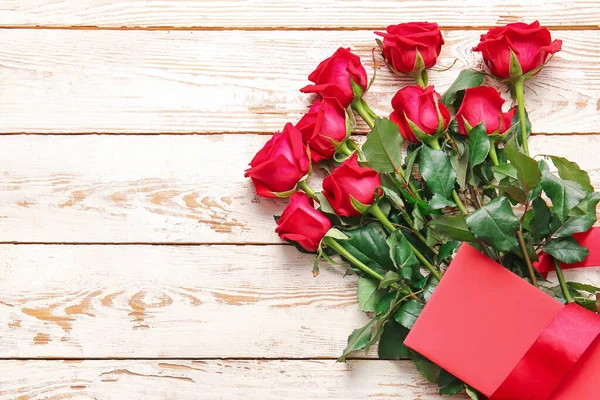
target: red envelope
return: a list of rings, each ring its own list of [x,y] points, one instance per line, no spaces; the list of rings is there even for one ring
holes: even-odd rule
[[[544,331],[563,309],[563,305],[470,246],[463,244],[405,341],[405,345],[421,354],[489,397],[496,391]],[[549,398],[553,400],[582,399],[600,399],[600,381],[597,377],[600,370],[600,341],[596,340]],[[590,312],[591,323],[600,325],[600,316]],[[532,388],[545,382],[531,382]],[[530,396],[520,397],[529,400]]]

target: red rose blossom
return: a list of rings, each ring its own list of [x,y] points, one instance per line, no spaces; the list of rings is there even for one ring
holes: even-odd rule
[[[456,118],[458,123],[459,132],[464,135],[468,135],[464,120],[473,128],[480,123],[484,122],[487,134],[499,133],[501,134],[510,128],[512,119],[516,111],[514,108],[508,112],[502,112],[502,106],[505,101],[500,94],[495,88],[488,86],[477,87],[466,89],[460,108],[456,114]]]
[[[439,128],[440,116],[438,113],[438,108],[442,117],[443,123],[443,129],[446,129],[450,121],[450,114],[444,104],[439,101],[441,96],[435,91],[433,85],[423,88],[416,86],[406,86],[398,91],[392,100],[392,106],[394,110],[390,115],[390,120],[398,125],[401,135],[407,140],[414,143],[419,142],[407,121],[407,119],[411,121],[425,133],[429,135],[435,134]]]
[[[289,122],[281,133],[276,133],[255,156],[250,163],[250,168],[246,170],[245,177],[250,177],[256,188],[257,194],[266,197],[277,197],[276,193],[285,192],[294,189],[298,181],[308,173],[310,164],[307,153],[306,147],[302,141],[302,134]]]
[[[296,125],[296,127],[302,134],[303,141],[309,145],[311,152],[311,157],[314,162],[332,158],[335,153],[336,147],[332,140],[336,142],[343,142],[346,138],[346,113],[344,109],[335,98],[324,98],[316,101],[310,109],[308,113],[304,115]]]
[[[528,25],[524,23],[514,23],[501,27],[492,28],[485,34],[481,35],[480,42],[473,50],[481,52],[484,60],[491,73],[501,79],[511,78],[509,69],[511,56],[511,50],[514,52],[524,74],[536,69],[544,64],[549,54],[553,54],[561,50],[562,40],[552,40],[548,29],[542,26],[536,21]]]
[[[350,52],[350,48],[339,48],[333,55],[320,63],[316,69],[309,75],[308,79],[316,84],[308,85],[300,90],[304,93],[319,93],[323,98],[328,97],[335,97],[345,109],[353,101],[354,96],[351,84],[351,79],[366,92],[368,83],[366,72],[360,61],[360,57]]]
[[[411,22],[388,26],[385,32],[374,32],[378,35],[384,37],[382,49],[386,60],[393,68],[402,73],[411,73],[415,71],[415,65],[417,50],[423,59],[425,68],[431,68],[435,63],[441,51],[441,47],[444,43],[443,37],[436,23],[420,22]]]
[[[308,251],[313,252],[317,250],[320,242],[332,225],[328,218],[322,213],[314,208],[313,201],[305,194],[301,192],[296,192],[291,196],[290,201],[277,222],[276,233],[284,240],[294,241]]]
[[[329,202],[338,215],[347,217],[362,215],[352,206],[351,197],[364,204],[369,205],[373,202],[375,189],[381,185],[380,177],[376,171],[370,168],[366,168],[359,166],[356,153],[354,153],[338,167],[327,177],[323,180],[323,194]]]

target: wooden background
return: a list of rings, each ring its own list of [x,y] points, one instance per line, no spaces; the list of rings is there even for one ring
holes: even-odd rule
[[[438,399],[437,389],[422,380],[409,361],[374,361],[375,354],[358,354],[347,364],[335,363],[349,333],[367,320],[357,308],[355,278],[342,278],[343,270],[325,266],[316,280],[310,273],[312,259],[281,243],[274,233],[273,214],[278,214],[285,202],[255,197],[251,183],[242,177],[246,165],[271,132],[299,119],[313,99],[298,92],[317,63],[342,45],[354,48],[372,74],[373,31],[393,23],[424,20],[439,22],[447,42],[438,64],[442,68],[459,59],[450,72],[430,74],[430,80],[441,93],[464,67],[477,66],[481,59],[470,50],[484,29],[512,22],[538,19],[564,41],[563,49],[527,88],[527,102],[535,133],[531,146],[535,154],[552,153],[578,161],[589,172],[595,185],[600,187],[600,3],[594,0],[466,1],[416,0],[0,0],[0,211],[0,399],[246,399]],[[397,78],[379,64],[376,83],[366,98],[381,115],[389,113],[391,95],[409,80]],[[598,270],[581,279],[599,283]]]

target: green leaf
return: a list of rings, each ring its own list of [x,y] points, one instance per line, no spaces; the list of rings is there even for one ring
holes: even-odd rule
[[[531,232],[534,240],[539,241],[551,234],[550,228],[551,212],[544,199],[539,197],[532,201],[532,210],[534,215],[529,225],[529,229]]]
[[[491,145],[490,139],[487,134],[484,123],[483,122],[472,128],[469,134],[469,163],[472,168],[482,163],[487,157],[489,153]]]
[[[340,245],[350,252],[354,256],[383,276],[387,270],[394,270],[394,264],[390,256],[390,248],[386,242],[387,236],[380,224],[372,223],[358,228],[344,231],[349,240],[339,241]]]
[[[441,387],[439,391],[441,395],[447,394],[448,395],[454,395],[460,393],[464,388],[464,383],[459,379],[443,369],[440,374],[438,385]]]
[[[582,170],[577,163],[569,161],[565,158],[556,156],[549,156],[554,164],[558,170],[559,176],[563,179],[572,181],[576,182],[580,184],[584,190],[589,191],[594,191],[594,188],[591,184],[590,178],[586,171]]]
[[[396,124],[385,118],[375,119],[375,125],[371,132],[367,135],[367,140],[363,145],[362,149],[368,160],[370,167],[381,173],[391,173],[399,170],[402,164],[402,159],[401,146],[403,139],[399,132],[399,128]]]
[[[378,355],[380,359],[389,360],[398,360],[406,358],[408,354],[408,348],[403,343],[409,332],[409,330],[390,319],[384,326],[383,333],[379,342],[378,351]]]
[[[360,277],[358,281],[357,297],[359,302],[360,310],[364,312],[375,312],[376,307],[383,295],[382,291],[379,290],[379,282],[365,277]]]
[[[394,316],[395,321],[406,328],[410,330],[413,326],[424,307],[423,304],[418,302],[414,300],[408,300],[403,302]]]
[[[457,250],[461,243],[458,241],[452,241],[452,240],[445,243],[439,248],[438,261],[441,261],[446,259],[453,255],[456,250]]]
[[[444,151],[432,149],[426,146],[423,146],[420,153],[420,163],[419,165],[421,173],[428,187],[433,194],[439,194],[446,198],[450,198],[451,194],[454,189],[456,181],[456,174],[451,165],[449,158]]]
[[[374,319],[370,320],[366,325],[353,331],[348,338],[348,343],[342,354],[337,361],[340,362],[345,362],[347,356],[351,353],[362,349],[366,347],[369,342],[371,338],[371,329],[373,325],[377,320],[375,317]]]
[[[457,183],[463,190],[467,188],[466,184],[468,171],[469,161],[468,153],[461,155],[455,152],[453,152],[450,156],[451,165],[455,171],[457,178]],[[457,147],[459,142],[455,140]]]
[[[530,157],[520,152],[517,147],[515,138],[513,137],[507,144],[505,150],[506,157],[517,170],[517,178],[522,188],[527,192],[531,191],[539,184],[541,176],[540,170],[536,161]]]
[[[409,153],[408,153],[405,159],[407,176],[411,175],[415,161],[420,151],[421,147],[418,147]]]
[[[558,260],[567,264],[575,263],[581,261],[587,257],[589,253],[588,249],[582,246],[572,237],[565,237],[567,238],[553,239],[547,242],[543,247],[543,251],[549,254]]]
[[[348,238],[348,236],[343,233],[343,232],[336,228],[332,228],[324,235],[327,237],[331,237],[335,239],[342,240],[347,240]]]
[[[379,289],[384,289],[388,287],[392,284],[398,282],[402,277],[397,273],[393,271],[387,271],[385,275],[384,274],[384,278],[379,284]],[[361,310],[364,311],[366,310]]]
[[[519,204],[524,204],[527,200],[527,196],[525,192],[521,188],[514,185],[509,181],[512,179],[507,177],[501,180],[498,185],[491,185],[490,187],[496,188],[505,196]]]
[[[438,366],[427,359],[421,355],[409,349],[409,355],[415,365],[417,369],[421,374],[424,377],[429,381],[433,383],[437,383],[439,379],[442,369]]]
[[[400,230],[394,232],[388,237],[387,241],[390,251],[390,257],[398,270],[399,270],[405,267],[412,268],[416,268],[420,266],[420,262],[416,257],[410,245],[410,243],[402,233]]]
[[[419,207],[415,207],[412,212],[413,222],[414,227],[416,230],[420,230],[424,228],[426,221]]]
[[[475,389],[469,386],[466,386],[466,391],[467,395],[472,399],[470,400],[480,400],[480,398],[481,394]]]
[[[398,292],[388,292],[387,294],[383,296],[377,305],[375,311],[376,315],[380,315],[389,312],[393,303]]]
[[[458,215],[454,216],[440,216],[434,219],[429,223],[429,227],[451,240],[470,242],[476,241],[476,239],[467,226],[466,217],[463,215]]]
[[[495,178],[499,181],[507,177],[512,178],[518,180],[517,171],[514,165],[510,164],[499,164],[501,165],[491,167]]]
[[[517,143],[520,146],[522,146],[521,129],[521,122],[518,111],[517,113],[516,111],[511,122],[511,126],[514,127],[508,135],[509,140],[516,137]],[[529,138],[531,134],[531,124],[529,119],[527,110],[525,110],[525,120],[526,136]]]
[[[456,207],[456,203],[445,198],[439,194],[437,194],[437,193],[433,195],[428,204],[428,209],[433,211],[434,210],[442,209],[446,207]],[[422,225],[421,228],[423,227]]]
[[[462,70],[456,79],[446,91],[441,98],[442,103],[448,107],[453,105],[457,108],[455,103],[456,103],[458,97],[462,97],[462,93],[466,89],[482,85],[485,74],[483,73],[470,70]]]
[[[570,210],[578,205],[579,202],[584,198],[586,194],[578,183],[558,178],[547,170],[542,171],[542,177],[541,181],[543,190],[552,201],[553,209],[563,223],[566,219]]]
[[[571,288],[576,290],[583,291],[594,294],[600,292],[600,288],[592,285],[575,282],[568,282],[565,284]]]
[[[469,229],[476,238],[489,244],[498,250],[503,251],[509,251],[518,249],[516,234],[519,227],[519,219],[515,216],[507,199],[502,196],[491,201],[467,217],[466,221]]]
[[[555,238],[567,237],[573,235],[574,233],[585,232],[589,230],[595,223],[597,219],[596,211],[596,207],[600,199],[600,194],[595,192],[591,192],[574,208],[569,213],[569,215],[573,215],[575,210],[582,211],[583,213],[576,216],[571,216],[556,230],[552,236]]]

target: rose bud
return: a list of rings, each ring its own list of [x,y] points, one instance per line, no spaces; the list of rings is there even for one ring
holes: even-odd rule
[[[481,52],[485,63],[492,74],[501,79],[515,78],[533,71],[533,74],[537,73],[546,61],[548,55],[553,54],[561,50],[562,40],[552,40],[548,29],[542,26],[536,21],[528,25],[524,23],[514,23],[501,27],[492,28],[485,34],[481,35],[480,42],[473,50]],[[511,59],[513,53],[519,63],[511,68]]]
[[[292,124],[287,123],[281,133],[275,132],[273,136],[255,156],[250,163],[250,168],[246,170],[245,177],[250,177],[255,186],[257,194],[266,197],[276,197],[280,194],[294,189],[298,181],[308,173],[310,165],[306,147],[302,141],[302,135]]]
[[[385,59],[389,65],[399,72],[404,73],[409,73],[418,72],[424,68],[431,68],[435,63],[441,51],[441,47],[444,43],[443,37],[436,23],[420,22],[411,22],[395,25],[391,25],[386,28],[386,32],[374,32],[378,35],[384,37],[382,49]],[[417,53],[421,55],[422,65],[417,61]]]
[[[336,150],[336,144],[333,142],[341,143],[347,138],[346,115],[346,111],[335,98],[324,98],[316,101],[310,109],[308,113],[304,115],[296,125],[296,127],[302,134],[302,139],[310,148],[311,157],[314,162],[332,158]]]
[[[354,208],[351,201],[351,197],[363,204],[368,205],[372,204],[374,200],[375,189],[381,185],[379,174],[373,169],[359,166],[356,153],[354,153],[331,173],[323,182],[323,194],[327,199],[337,214],[345,217],[362,215],[359,211]]]
[[[352,86],[351,79],[355,84],[357,90],[361,92],[356,94],[360,98],[367,88],[368,82],[366,72],[360,61],[360,57],[350,52],[349,48],[339,48],[333,55],[320,63],[316,69],[309,75],[308,79],[316,84],[308,85],[300,90],[304,93],[319,93],[323,98],[330,97],[335,97],[344,108],[348,106],[355,99],[355,93]]]
[[[487,134],[501,134],[507,131],[511,126],[511,122],[516,110],[513,109],[508,112],[502,112],[502,106],[505,101],[500,94],[495,88],[488,86],[481,86],[466,89],[461,105],[456,115],[459,131],[462,135],[468,135],[468,131],[465,120],[470,127],[474,127],[483,121]]]
[[[303,248],[310,252],[315,252],[324,236],[332,226],[330,220],[322,213],[314,208],[313,201],[305,194],[301,192],[296,192],[291,196],[289,204],[287,205],[277,223],[276,233],[284,240],[293,241],[297,243]]]
[[[415,133],[415,128],[419,130],[426,135],[432,135],[439,134],[444,131],[448,127],[450,120],[450,114],[444,104],[439,101],[441,96],[434,90],[433,86],[422,88],[418,86],[407,86],[398,91],[392,100],[392,106],[394,110],[390,115],[390,120],[398,125],[401,135],[407,140],[414,143],[420,142]]]

